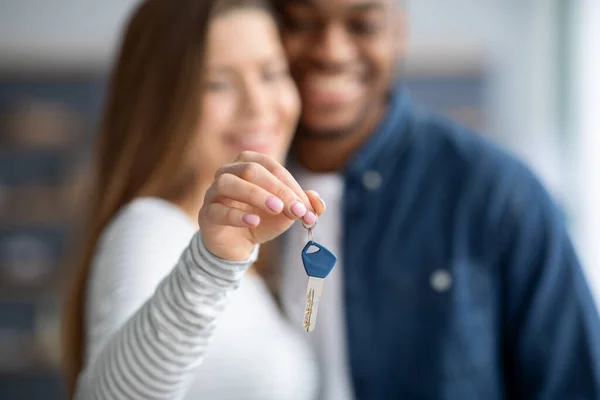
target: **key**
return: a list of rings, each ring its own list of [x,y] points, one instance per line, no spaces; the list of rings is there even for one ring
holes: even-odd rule
[[[314,329],[316,325],[316,321],[317,313],[324,282],[324,279],[310,276],[309,275],[306,293],[306,304],[304,316],[303,326],[306,331],[310,332]]]
[[[316,321],[319,303],[321,297],[325,279],[334,267],[337,262],[337,257],[323,246],[314,241],[314,236],[312,232],[313,227],[307,228],[309,231],[309,240],[302,251],[302,259],[305,270],[308,276],[308,280],[306,292],[306,303],[303,322],[304,329],[308,332],[313,331],[316,325]]]

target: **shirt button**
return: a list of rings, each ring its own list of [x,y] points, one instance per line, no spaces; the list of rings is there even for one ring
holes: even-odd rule
[[[450,273],[446,270],[439,269],[433,272],[430,277],[430,283],[432,287],[435,291],[440,293],[448,291],[452,285],[452,277]]]
[[[383,181],[380,173],[374,170],[370,170],[365,172],[362,176],[362,184],[367,190],[372,191],[379,189],[381,186]]]

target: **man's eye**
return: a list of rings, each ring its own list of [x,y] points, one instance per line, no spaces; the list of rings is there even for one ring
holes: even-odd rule
[[[378,33],[382,29],[382,25],[379,22],[360,20],[350,21],[348,25],[351,32],[362,35],[369,35]]]
[[[285,24],[287,28],[296,31],[310,31],[314,30],[318,28],[319,24],[317,20],[313,18],[301,16],[288,16],[285,20]]]

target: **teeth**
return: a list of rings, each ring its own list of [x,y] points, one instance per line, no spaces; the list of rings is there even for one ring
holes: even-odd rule
[[[306,82],[310,89],[322,91],[343,92],[349,92],[353,91],[357,89],[357,85],[355,81],[351,76],[347,75],[343,75],[339,76],[332,77],[316,76],[309,76]]]

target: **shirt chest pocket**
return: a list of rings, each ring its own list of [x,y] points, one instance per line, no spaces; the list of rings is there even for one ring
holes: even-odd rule
[[[404,356],[402,363],[415,376],[423,379],[425,384],[432,384],[437,381],[447,383],[456,380],[463,380],[476,373],[478,374],[495,363],[497,335],[500,329],[495,323],[494,297],[490,275],[486,269],[469,262],[457,262],[402,265],[392,270],[388,268],[380,283],[381,291],[378,300],[381,304],[384,324],[391,330],[389,339],[391,343],[397,343],[393,336],[402,338],[400,344],[396,344]]]

